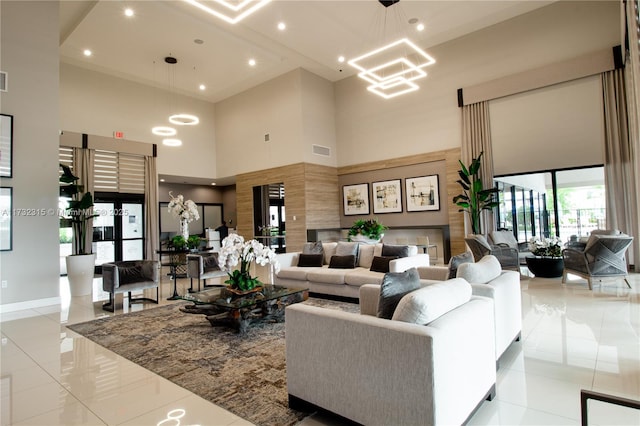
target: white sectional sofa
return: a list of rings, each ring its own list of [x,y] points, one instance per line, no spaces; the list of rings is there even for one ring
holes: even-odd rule
[[[347,269],[339,269],[329,268],[331,257],[335,254],[339,243],[335,242],[322,243],[324,258],[322,267],[298,267],[299,252],[278,254],[277,258],[280,263],[280,271],[276,274],[275,281],[277,285],[308,288],[310,292],[358,299],[360,286],[367,284],[380,284],[384,276],[384,272],[375,272],[370,270],[374,257],[382,255],[382,244],[371,245],[360,244],[355,268]],[[418,254],[417,246],[407,246],[409,250],[409,256],[389,261],[389,272],[403,272],[411,268],[429,266],[429,254]]]
[[[403,297],[391,320],[376,317],[378,297],[373,294],[363,294],[362,306],[373,306],[373,310],[358,314],[300,304],[286,307],[286,353],[289,406],[301,409],[319,407],[364,425],[458,425],[464,423],[484,399],[491,399],[495,394],[496,370],[495,365],[493,301],[488,298],[472,296],[469,284],[461,278],[419,289]],[[405,306],[404,312],[420,312],[419,316],[395,316],[408,296],[413,296],[409,303],[421,299],[423,303]],[[421,291],[422,297],[413,297]]]
[[[456,277],[463,278],[471,284],[473,295],[491,298],[494,302],[496,357],[496,362],[511,344],[520,339],[522,324],[520,274],[514,271],[502,270],[499,261],[493,255],[487,255],[476,263],[463,263],[458,267]],[[421,287],[440,283],[448,279],[449,271],[448,267],[433,266],[417,268],[421,279]],[[380,291],[380,285],[366,285],[361,288],[360,308],[362,312],[375,312]]]

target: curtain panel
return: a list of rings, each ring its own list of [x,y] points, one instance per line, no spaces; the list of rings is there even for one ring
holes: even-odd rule
[[[625,233],[635,237],[628,254],[628,263],[635,264],[635,257],[639,252],[638,230],[640,215],[640,203],[636,195],[640,189],[638,182],[638,142],[630,133],[629,110],[625,80],[625,73],[623,69],[617,69],[602,74],[605,135],[605,180],[607,211],[607,228],[612,229],[618,229]]]
[[[484,101],[468,105],[462,107],[462,161],[466,166],[483,152],[482,163],[480,169],[480,174],[483,184],[483,189],[493,187],[494,169],[490,126],[489,107],[488,101]],[[495,229],[495,223],[494,216],[492,211],[484,211],[481,220],[482,233],[487,234]],[[469,233],[471,229],[469,217],[465,213],[465,233]]]
[[[159,247],[159,226],[158,222],[159,218],[158,205],[158,177],[156,163],[156,157],[150,156],[144,156],[145,172],[145,215],[146,219],[145,224],[145,245],[146,259],[158,260],[158,255],[156,251]]]

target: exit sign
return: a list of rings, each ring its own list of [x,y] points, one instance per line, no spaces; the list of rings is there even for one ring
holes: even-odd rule
[[[124,137],[124,133],[120,131],[114,131],[113,134],[115,139],[123,139]]]

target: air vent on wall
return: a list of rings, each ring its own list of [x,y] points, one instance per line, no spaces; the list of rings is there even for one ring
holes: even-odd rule
[[[6,72],[0,71],[0,91],[5,92],[9,91],[8,90],[7,83],[8,85],[8,76]]]
[[[314,144],[312,146],[312,150],[313,154],[317,155],[326,156],[330,156],[331,154],[331,148]]]

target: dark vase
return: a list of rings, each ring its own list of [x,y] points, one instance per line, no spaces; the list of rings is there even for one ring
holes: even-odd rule
[[[561,277],[563,274],[564,264],[562,258],[542,257],[526,257],[527,268],[537,277],[552,278]]]

